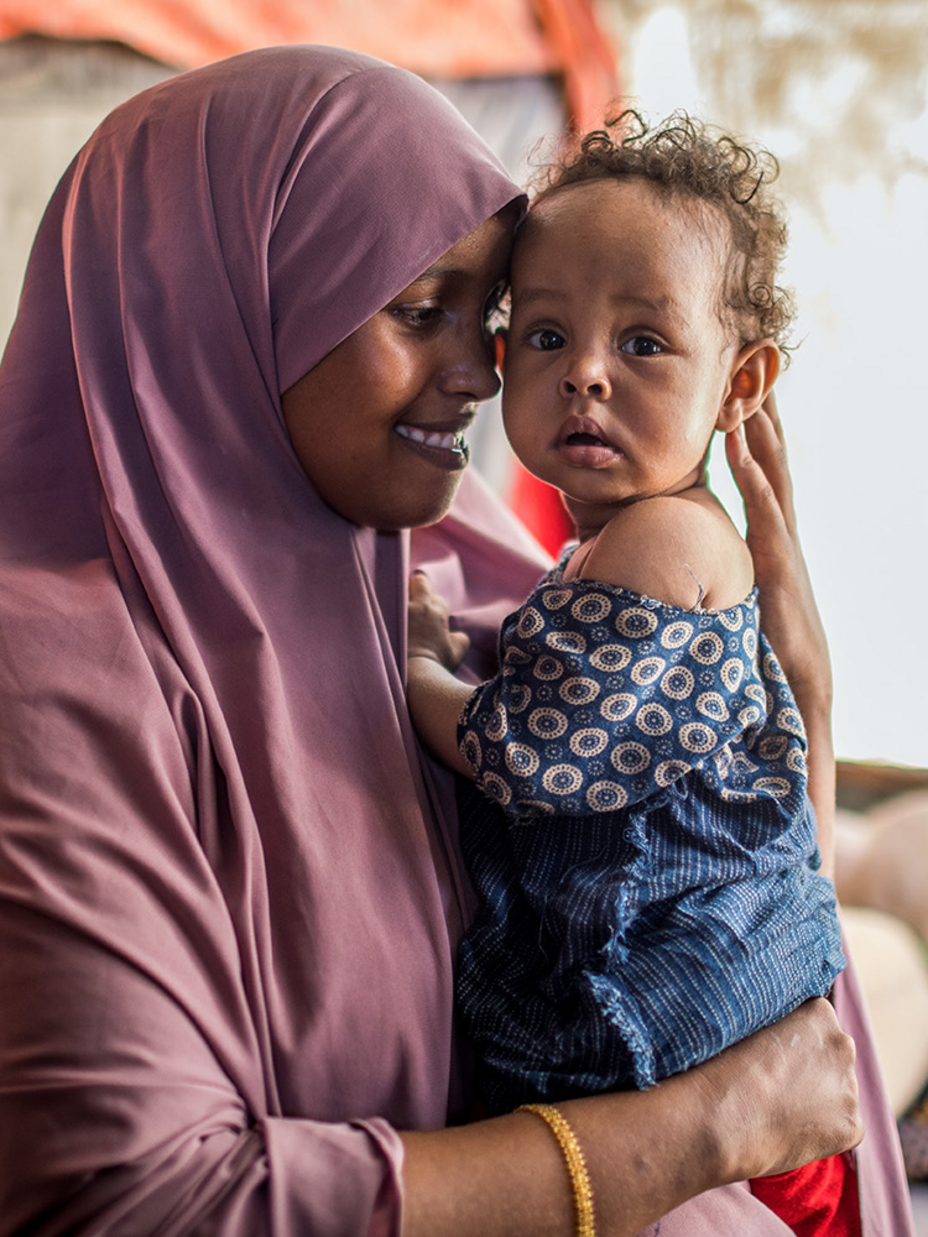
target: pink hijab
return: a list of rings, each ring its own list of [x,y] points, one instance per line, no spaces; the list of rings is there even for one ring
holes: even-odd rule
[[[411,546],[486,648],[504,609],[532,585],[542,564],[537,550],[471,477],[448,519],[412,536],[355,529],[320,503],[299,467],[284,429],[278,395],[462,237],[516,196],[518,190],[458,115],[418,78],[359,55],[320,47],[258,51],[166,82],[116,110],[66,172],[38,234],[0,385],[0,1233],[285,1236],[394,1232],[400,1188],[398,1128],[441,1126],[461,1102],[452,1038],[452,960],[470,897],[458,865],[448,778],[421,757],[403,699],[405,588]],[[786,1231],[738,1188],[696,1201],[681,1214],[684,1232],[742,1232],[746,1207],[757,1234]]]
[[[402,679],[408,536],[356,529],[320,503],[299,467],[283,425],[279,394],[456,242],[520,193],[480,140],[440,96],[415,76],[362,56],[323,47],[258,51],[169,81],[126,103],[104,122],[63,178],[44,219],[30,263],[20,310],[0,372],[0,813],[0,1233],[12,1232],[49,1208],[48,1231],[192,1232],[201,1213],[222,1233],[362,1232],[384,1175],[377,1142],[394,1157],[396,1126],[444,1124],[452,1085],[451,967],[465,908],[442,786],[422,763],[406,714]],[[458,563],[458,602],[492,591],[502,568],[533,581],[539,562],[485,540],[480,554],[500,565],[469,586]],[[363,1128],[329,1123],[378,1117]]]

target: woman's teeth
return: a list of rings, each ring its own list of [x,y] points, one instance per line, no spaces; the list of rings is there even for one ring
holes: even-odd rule
[[[462,432],[429,432],[400,424],[395,427],[398,434],[415,442],[431,447],[461,452],[465,449]]]

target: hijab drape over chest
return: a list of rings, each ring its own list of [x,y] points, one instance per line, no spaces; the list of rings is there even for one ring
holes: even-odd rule
[[[394,1153],[388,1126],[321,1125],[378,1116],[401,1126],[442,1125],[450,1099],[452,944],[464,912],[439,791],[424,777],[401,691],[407,536],[356,529],[320,503],[297,463],[282,421],[279,394],[443,253],[519,193],[474,133],[428,85],[396,68],[333,48],[263,50],[174,79],[127,103],[106,120],[64,176],[40,230],[0,379],[0,638],[2,649],[0,791],[0,1233],[72,1197],[43,1231],[192,1232],[201,1213],[224,1233],[362,1232],[384,1172],[372,1138]]]

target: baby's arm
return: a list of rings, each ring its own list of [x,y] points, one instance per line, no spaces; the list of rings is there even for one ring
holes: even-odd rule
[[[407,691],[410,714],[420,737],[429,749],[447,766],[467,776],[473,776],[458,749],[457,726],[460,713],[474,690],[453,676],[466,653],[470,642],[466,633],[450,631],[447,606],[433,590],[423,574],[413,574],[409,584],[408,647],[407,654]]]
[[[584,577],[601,580],[684,609],[725,609],[743,602],[753,586],[753,566],[748,549],[723,509],[707,491],[704,497],[664,496],[643,500],[620,511],[600,532],[580,571]]]

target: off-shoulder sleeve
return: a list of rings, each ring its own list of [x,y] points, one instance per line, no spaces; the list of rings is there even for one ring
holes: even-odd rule
[[[550,812],[574,815],[614,811],[633,804],[666,787],[693,768],[710,770],[725,797],[798,793],[792,774],[804,772],[803,726],[771,649],[759,643],[756,595],[730,610],[689,612],[587,579],[543,584],[505,626],[501,639],[501,671],[473,694],[462,713],[458,734],[461,750],[481,788],[514,817]],[[728,745],[744,733],[747,743],[764,732],[763,764],[743,758],[733,763]],[[785,775],[779,786],[771,758]]]

